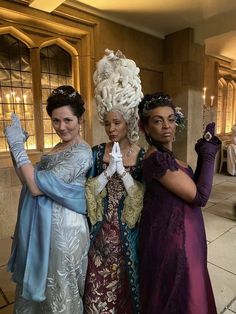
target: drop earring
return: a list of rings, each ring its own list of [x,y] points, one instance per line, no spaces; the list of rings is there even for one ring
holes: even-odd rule
[[[150,145],[154,145],[153,142],[153,140],[150,134],[146,134],[147,136],[148,141]]]

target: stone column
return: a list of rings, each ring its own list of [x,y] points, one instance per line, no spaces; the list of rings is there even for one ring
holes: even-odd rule
[[[202,134],[203,123],[202,118],[202,112],[204,77],[204,46],[194,43],[194,30],[190,28],[182,30],[166,36],[164,46],[164,61],[165,65],[164,78],[164,90],[169,93],[172,97],[176,106],[180,106],[187,119],[187,127],[182,131],[176,133],[176,141],[174,144],[174,150],[177,157],[178,158],[185,161],[195,169],[196,157],[197,157],[194,149],[194,145],[196,141]]]

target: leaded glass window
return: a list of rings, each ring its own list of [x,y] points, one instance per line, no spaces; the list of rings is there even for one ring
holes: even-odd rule
[[[10,116],[12,112],[17,113],[21,120],[22,127],[26,128],[30,136],[25,147],[28,149],[36,149],[34,118],[34,111],[32,97],[32,80],[30,58],[30,50],[26,45],[11,35],[3,34],[5,35],[0,35],[0,106],[0,153],[9,150],[3,132],[4,128],[10,123]]]
[[[71,55],[66,51],[60,47],[56,45],[52,45],[41,49],[40,55],[41,67],[41,74],[42,96],[43,113],[44,135],[44,147],[49,148],[53,146],[61,140],[59,139],[52,127],[51,121],[47,114],[46,109],[46,102],[47,98],[52,90],[57,87],[61,85],[72,85],[72,66]]]
[[[217,134],[223,135],[231,132],[231,130],[232,126],[236,123],[235,119],[236,115],[236,84],[233,78],[231,77],[223,77],[218,82],[218,93],[217,116]]]

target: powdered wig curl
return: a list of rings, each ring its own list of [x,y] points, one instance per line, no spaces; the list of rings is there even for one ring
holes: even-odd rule
[[[97,68],[93,76],[95,87],[95,99],[100,123],[104,125],[104,118],[105,114],[111,111],[117,111],[122,114],[128,126],[128,137],[131,143],[137,142],[139,138],[138,134],[139,130],[138,122],[139,118],[138,111],[138,105],[143,96],[141,89],[141,81],[139,77],[139,73],[140,71],[133,60],[126,58],[119,49],[116,53],[106,48],[104,57],[97,63]]]

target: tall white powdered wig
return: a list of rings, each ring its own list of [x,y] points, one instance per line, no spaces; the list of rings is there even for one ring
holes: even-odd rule
[[[139,75],[140,71],[133,60],[126,58],[119,49],[116,53],[106,48],[104,57],[97,63],[97,68],[93,76],[95,87],[95,100],[100,123],[104,125],[104,118],[105,114],[111,111],[117,111],[122,114],[128,126],[128,137],[131,143],[137,142],[139,138],[138,115],[138,105],[143,96],[141,88],[141,81]]]

